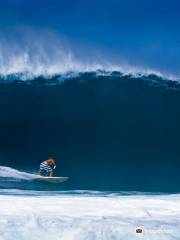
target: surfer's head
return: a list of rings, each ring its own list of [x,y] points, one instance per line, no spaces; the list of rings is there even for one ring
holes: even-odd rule
[[[47,161],[48,164],[54,168],[54,166],[56,166],[55,162],[55,158],[53,157],[49,157]]]

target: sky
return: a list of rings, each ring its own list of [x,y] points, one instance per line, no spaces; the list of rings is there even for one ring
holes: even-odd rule
[[[36,31],[36,29],[48,30],[54,32],[70,43],[73,47],[76,53],[80,52],[86,55],[94,55],[96,57],[97,52],[109,59],[109,61],[124,61],[131,65],[148,67],[175,74],[180,75],[180,1],[176,0],[153,0],[149,1],[137,0],[93,0],[89,1],[83,0],[63,0],[8,0],[0,2],[0,33],[8,31],[9,36],[11,31],[18,28],[22,31],[25,27]],[[16,39],[16,34],[12,34],[12,38]]]

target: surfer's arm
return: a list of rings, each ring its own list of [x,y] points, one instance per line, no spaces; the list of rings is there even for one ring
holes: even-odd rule
[[[53,171],[51,171],[49,175],[51,178],[53,175]]]

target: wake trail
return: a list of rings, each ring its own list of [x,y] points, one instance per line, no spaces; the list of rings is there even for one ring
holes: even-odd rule
[[[37,175],[29,173],[17,170],[13,168],[4,166],[0,166],[0,179],[13,180],[13,179],[16,180],[31,180]]]

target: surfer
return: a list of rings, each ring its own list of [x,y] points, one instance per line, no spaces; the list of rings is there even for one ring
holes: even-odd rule
[[[56,168],[55,159],[51,157],[41,163],[40,166],[39,173],[41,176],[45,176],[52,177],[53,175],[53,170]]]

